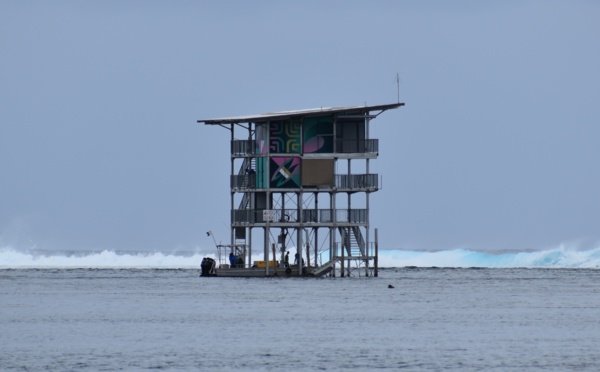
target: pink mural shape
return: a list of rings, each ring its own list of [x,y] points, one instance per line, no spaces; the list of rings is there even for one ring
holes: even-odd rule
[[[304,151],[308,153],[315,153],[325,145],[325,139],[321,136],[316,136],[309,139],[309,140],[304,143]]]

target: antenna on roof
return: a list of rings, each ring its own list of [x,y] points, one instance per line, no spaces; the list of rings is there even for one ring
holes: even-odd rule
[[[397,103],[400,103],[399,96],[399,89],[400,81],[399,74],[397,71],[396,77],[397,93]]]

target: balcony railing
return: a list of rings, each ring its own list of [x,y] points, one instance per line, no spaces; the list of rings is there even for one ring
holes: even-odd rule
[[[376,174],[350,174],[352,175],[343,174],[341,175],[335,175],[335,188],[339,189],[362,190],[373,190],[379,189],[379,176]],[[244,174],[242,175],[234,175],[230,176],[230,185],[231,189],[240,191],[247,190],[252,190],[256,189],[256,182],[257,174]],[[322,185],[319,189],[323,189]]]
[[[341,189],[379,189],[379,178],[377,174],[344,174],[342,175],[335,175],[335,184],[336,188]]]
[[[272,210],[270,214],[273,219],[269,222],[276,223],[333,223],[335,218],[335,222],[342,223],[367,223],[368,209],[339,209],[335,210],[329,209],[305,209],[300,212],[296,209],[287,209],[285,210]],[[248,209],[244,210],[235,210],[231,211],[232,224],[266,223],[264,216],[264,210],[253,210]],[[301,220],[297,217],[302,216]]]
[[[379,152],[379,139],[348,140],[336,139],[336,153],[349,153],[370,154]],[[231,143],[231,154],[236,156],[253,155],[258,153],[256,141],[252,140],[233,140]]]
[[[231,143],[231,155],[251,155],[256,153],[256,142],[252,140],[232,140]]]
[[[230,185],[231,189],[238,190],[256,189],[256,174],[245,174],[243,175],[234,175],[230,176]]]
[[[336,139],[336,149],[337,153],[379,153],[379,143],[378,139],[351,140]]]

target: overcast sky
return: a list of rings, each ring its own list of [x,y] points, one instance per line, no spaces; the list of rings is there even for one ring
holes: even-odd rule
[[[251,1],[1,1],[0,6],[0,247],[76,250],[188,250],[213,248],[204,232],[211,229],[219,241],[227,239],[229,219],[229,131],[196,123],[200,119],[319,107],[395,103],[397,96],[395,77],[400,74],[400,98],[407,106],[386,112],[373,122],[371,136],[380,139],[380,157],[372,168],[383,177],[383,189],[372,196],[372,225],[379,228],[381,248],[428,250],[463,248],[478,250],[539,250],[564,244],[581,249],[597,247],[600,242],[600,2],[592,1]]]

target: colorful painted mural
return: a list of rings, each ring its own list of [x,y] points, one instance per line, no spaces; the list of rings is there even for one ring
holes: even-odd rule
[[[269,140],[270,150],[271,153],[300,153],[301,147],[301,131],[300,120],[292,120],[290,121],[278,121],[270,123],[270,136]]]
[[[260,158],[256,158],[256,188],[258,189],[262,189],[266,188],[267,182],[266,183],[267,177],[267,171],[266,167],[267,161],[266,163],[267,158],[265,157],[258,157]]]
[[[270,188],[299,188],[301,183],[301,176],[300,157],[270,157]]]
[[[260,123],[256,125],[256,153],[264,155],[268,153],[267,140],[268,142],[268,128],[269,128],[267,123]]]
[[[303,119],[303,153],[333,153],[333,116],[323,116],[321,117],[308,117]]]

